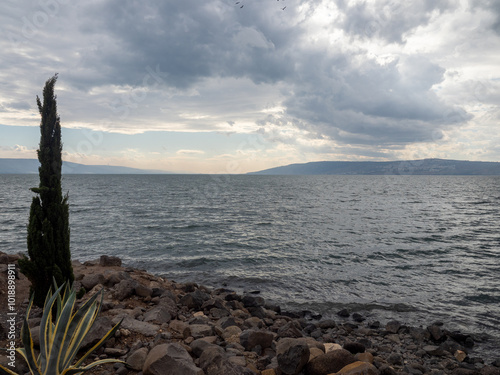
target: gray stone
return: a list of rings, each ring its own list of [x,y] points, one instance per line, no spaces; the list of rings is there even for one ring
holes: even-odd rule
[[[173,318],[177,317],[178,311],[177,302],[176,304],[175,300],[167,296],[163,295],[160,298],[159,304],[157,305],[164,307],[168,312],[171,316]]]
[[[247,351],[251,351],[254,347],[259,346],[263,349],[271,347],[274,336],[271,332],[263,331],[255,329],[250,329],[242,332],[240,336],[240,343]]]
[[[169,344],[162,344],[154,347],[148,354],[143,367],[143,375],[163,375],[168,373],[178,375],[204,375],[203,370],[195,365],[189,353],[178,343],[173,343]]]
[[[439,326],[434,324],[435,325],[432,325],[427,328],[429,332],[431,335],[431,337],[434,341],[439,342],[446,340],[446,336],[444,332]]]
[[[131,279],[131,278],[130,274],[124,271],[113,271],[105,274],[106,279],[104,283],[107,286],[113,286],[117,284],[121,281],[127,279]]]
[[[216,346],[218,345],[213,344],[202,338],[203,339],[197,339],[193,341],[190,345],[192,352],[195,356],[196,357],[200,357],[204,350],[210,347]]]
[[[324,320],[318,323],[317,326],[322,329],[325,329],[336,328],[337,325],[336,324],[334,320],[328,319],[326,320]]]
[[[184,339],[190,336],[190,329],[188,324],[185,322],[178,320],[171,320],[169,324],[169,328],[173,331],[175,337],[178,338],[182,338]]]
[[[125,317],[120,327],[149,337],[154,337],[159,331],[159,326],[147,322],[139,321],[129,317]],[[120,320],[120,317],[115,317],[112,322],[116,322]]]
[[[306,367],[308,375],[325,375],[338,372],[344,367],[356,361],[354,355],[348,351],[344,349],[340,349],[338,350],[330,351],[313,359],[308,363]]]
[[[393,334],[397,334],[400,328],[401,328],[401,324],[399,321],[395,320],[391,321],[386,324],[386,331]]]
[[[391,353],[387,358],[388,363],[389,363],[393,365],[401,365],[403,364],[403,360],[400,354],[396,353]]]
[[[445,356],[447,352],[443,349],[437,346],[432,345],[428,345],[421,348],[428,354],[434,356]]]
[[[112,357],[119,357],[124,355],[127,354],[127,350],[126,349],[112,348],[105,348],[104,350],[104,354],[105,354]]]
[[[225,317],[220,319],[219,319],[216,324],[216,325],[222,327],[220,328],[224,329],[230,326],[237,326],[235,319],[232,317]]]
[[[187,294],[180,299],[180,303],[190,309],[201,310],[201,308],[204,302],[210,299],[210,295],[200,290],[195,291]]]
[[[214,368],[221,367],[222,362],[225,360],[226,356],[224,349],[216,345],[211,345],[203,350],[202,354],[200,355],[199,362],[199,366],[208,373],[210,367]]]
[[[87,348],[91,347],[101,340],[108,332],[112,329],[113,325],[111,321],[108,317],[104,316],[99,316],[95,321],[92,327],[88,333],[85,337],[82,342],[82,348]]]
[[[153,289],[146,286],[142,284],[138,283],[135,288],[135,294],[140,297],[146,298],[147,297],[151,297],[153,292]]]
[[[145,362],[148,354],[148,349],[144,347],[133,352],[127,359],[126,364],[131,368],[136,371],[142,371]]]
[[[135,280],[129,279],[125,279],[116,284],[114,288],[115,290],[114,292],[115,298],[121,301],[133,295],[134,294],[137,283]]]
[[[91,275],[86,275],[82,278],[81,283],[81,285],[87,290],[85,291],[89,291],[93,288],[98,284],[104,284],[106,280],[106,278],[101,274],[89,274]]]
[[[278,329],[277,339],[282,338],[298,338],[303,337],[303,334],[301,330],[302,327],[301,327],[300,323],[294,320],[287,323],[283,326]]]
[[[120,267],[122,264],[122,263],[121,259],[115,256],[111,256],[103,255],[100,257],[99,264],[99,265],[105,267],[116,266]]]
[[[170,322],[171,320],[171,316],[167,309],[163,306],[159,306],[147,311],[144,315],[144,321],[147,322],[152,322],[157,324],[161,324]]]
[[[40,345],[40,326],[37,326],[30,329],[31,334],[33,343],[35,347],[39,347]]]
[[[244,306],[244,307],[248,308],[249,307],[258,307],[263,306],[265,305],[265,301],[264,298],[256,296],[250,295],[246,295],[242,297],[242,302]]]
[[[306,341],[302,339],[288,338],[279,339],[276,349],[276,353],[279,367],[284,374],[291,375],[296,375],[302,370],[309,360],[310,350]]]
[[[358,342],[346,342],[343,347],[346,350],[353,354],[361,353],[365,352],[366,349],[364,345]]]
[[[203,337],[210,336],[213,334],[213,330],[211,326],[210,325],[202,324],[193,324],[189,326],[190,330],[190,333],[193,338],[198,339]]]

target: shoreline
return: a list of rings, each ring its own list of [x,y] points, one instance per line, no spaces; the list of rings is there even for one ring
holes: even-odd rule
[[[336,319],[318,319],[314,316],[301,316],[297,313],[281,311],[279,306],[269,304],[257,293],[239,294],[224,288],[213,289],[192,282],[177,283],[138,269],[122,266],[121,259],[102,255],[98,260],[86,262],[73,261],[76,289],[83,285],[88,292],[83,300],[104,288],[104,298],[102,312],[89,336],[95,335],[123,318],[123,323],[116,336],[97,352],[97,358],[118,358],[127,362],[127,366],[102,366],[93,374],[160,374],[156,368],[158,363],[169,363],[185,370],[182,374],[260,374],[264,375],[295,374],[315,375],[337,373],[347,366],[350,373],[391,374],[399,373],[420,374],[493,375],[500,374],[500,358],[486,362],[473,350],[474,340],[470,334],[448,331],[444,324],[430,324],[427,328],[415,327],[396,321],[389,321],[384,327],[378,322],[369,322],[359,314],[340,311]],[[17,293],[16,308],[20,315],[24,315],[29,283],[22,274],[16,281]],[[16,263],[17,255],[0,254],[0,266],[6,269],[8,264]],[[33,309],[30,316],[30,325],[35,328],[40,309]],[[0,323],[5,330],[6,311],[2,310]],[[2,284],[2,300],[8,297]],[[19,370],[27,370],[17,359]],[[181,357],[170,355],[173,350]],[[6,341],[0,337],[3,348]],[[2,283],[8,281],[3,276]]]

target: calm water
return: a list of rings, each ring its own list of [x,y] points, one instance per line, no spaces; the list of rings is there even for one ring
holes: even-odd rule
[[[498,357],[497,351],[500,346],[500,177],[430,176],[201,176],[179,175],[65,175],[62,189],[69,191],[72,253],[74,259],[87,260],[106,254],[120,256],[127,265],[143,268],[177,281],[193,281],[217,287],[226,284],[237,291],[261,289],[263,296],[290,310],[311,310],[331,317],[344,306],[382,323],[394,317],[412,325],[427,325],[438,320],[444,321],[447,328],[476,333],[485,342],[479,345],[484,358]],[[26,251],[26,229],[32,193],[27,189],[38,184],[37,175],[0,175],[0,250],[6,252]]]

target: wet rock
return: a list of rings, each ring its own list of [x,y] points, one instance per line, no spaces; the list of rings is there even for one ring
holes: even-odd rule
[[[344,344],[343,348],[353,354],[361,353],[365,352],[366,349],[364,345],[358,342],[348,342]]]
[[[145,362],[147,357],[148,352],[147,348],[143,347],[136,350],[131,354],[128,357],[126,361],[127,366],[131,368],[136,371],[142,371]]]
[[[162,344],[154,347],[149,353],[144,364],[143,369],[144,375],[164,375],[167,368],[170,373],[178,375],[204,375],[203,370],[195,365],[189,353],[179,343],[173,343],[169,344]]]
[[[344,367],[350,364],[355,362],[354,356],[348,351],[344,349],[337,350],[331,351],[317,357],[308,363],[306,367],[308,375],[325,375],[335,373],[339,371]]]
[[[387,332],[394,334],[397,334],[400,328],[401,328],[401,324],[399,321],[395,320],[394,320],[387,323],[385,328]]]
[[[353,315],[352,313],[352,318],[355,322],[359,322],[360,323],[366,320],[366,318],[362,316],[362,315],[358,313],[354,313]]]
[[[379,375],[379,371],[376,367],[369,363],[365,362],[358,361],[343,367],[339,372],[338,370],[337,375]]]
[[[113,256],[102,255],[99,260],[99,265],[103,267],[109,267],[114,266],[121,267],[122,263],[121,259],[119,257]]]
[[[257,346],[259,346],[263,349],[271,347],[272,342],[275,336],[270,332],[254,329],[250,329],[242,332],[240,336],[240,343],[246,350],[250,351]]]
[[[150,322],[158,324],[166,323],[170,322],[171,318],[172,318],[170,314],[167,309],[163,306],[159,306],[147,311],[144,315],[144,321],[146,322]]]
[[[308,362],[310,354],[310,350],[306,341],[302,339],[288,338],[279,339],[276,349],[277,358],[280,370],[285,374],[290,375],[295,375],[299,373]]]

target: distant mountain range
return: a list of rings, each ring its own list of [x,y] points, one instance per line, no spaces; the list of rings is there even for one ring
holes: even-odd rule
[[[168,172],[153,170],[146,170],[119,166],[97,165],[86,165],[63,161],[62,172],[64,174],[157,174],[168,173]],[[37,159],[18,159],[0,158],[0,174],[38,174],[38,169],[40,164]]]
[[[500,162],[494,162],[464,161],[457,160],[435,159],[424,159],[422,160],[379,162],[337,161],[310,162],[308,163],[287,165],[250,173],[250,174],[267,175],[500,175]]]

